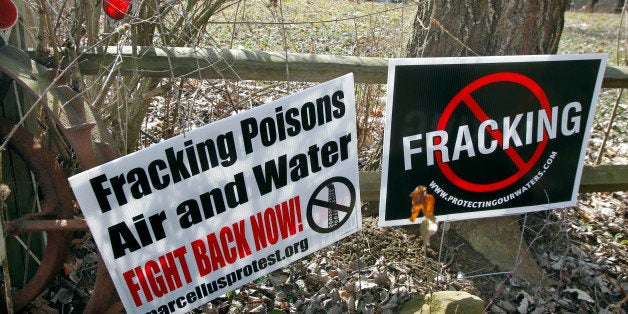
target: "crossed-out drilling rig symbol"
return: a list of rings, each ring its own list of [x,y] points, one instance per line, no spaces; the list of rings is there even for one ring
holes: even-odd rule
[[[313,192],[307,206],[307,218],[309,226],[315,231],[321,233],[327,233],[332,232],[340,228],[350,217],[356,202],[356,194],[355,189],[351,181],[344,177],[337,176],[329,179],[320,184]],[[336,185],[341,186],[345,186],[349,193],[350,199],[349,204],[340,204],[337,202]],[[321,223],[320,219],[314,219],[316,210],[320,212],[321,208],[327,209],[327,224]],[[317,198],[323,189],[327,189],[327,197],[325,200]],[[344,213],[342,218],[339,212]]]

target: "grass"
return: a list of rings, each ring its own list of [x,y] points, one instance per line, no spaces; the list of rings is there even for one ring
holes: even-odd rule
[[[393,57],[403,56],[405,44],[412,27],[416,6],[393,3],[382,3],[349,1],[295,0],[283,1],[282,5],[276,8],[267,6],[268,1],[253,0],[245,1],[222,12],[208,27],[211,41],[222,47],[283,51],[307,53],[324,54]],[[280,24],[283,20],[285,25]]]
[[[405,46],[411,33],[417,8],[415,4],[368,2],[341,0],[336,1],[316,0],[284,0],[280,8],[267,7],[268,0],[248,0],[221,12],[208,27],[208,40],[221,47],[284,51],[321,54],[350,55],[388,57],[401,57],[405,55]],[[566,12],[564,29],[558,53],[593,53],[604,52],[609,54],[610,64],[617,64],[617,50],[621,59],[619,64],[624,64],[626,56],[626,31],[621,32],[622,42],[618,50],[617,41],[621,18],[620,14]]]
[[[609,64],[614,65],[626,65],[626,24],[624,23],[622,31],[618,36],[618,30],[620,27],[621,16],[616,14],[566,12],[565,24],[559,47],[559,53],[609,53]],[[618,46],[618,37],[620,40]]]

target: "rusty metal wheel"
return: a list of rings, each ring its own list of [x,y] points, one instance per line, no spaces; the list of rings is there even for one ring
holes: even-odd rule
[[[67,180],[60,166],[49,151],[42,147],[39,141],[23,128],[19,128],[15,135],[11,137],[8,147],[18,155],[26,164],[33,174],[39,184],[41,196],[43,200],[41,213],[29,214],[9,222],[5,226],[5,232],[10,235],[16,235],[21,231],[20,224],[26,221],[48,219],[69,219],[73,217],[73,197]],[[20,290],[12,295],[14,310],[18,311],[24,308],[47,288],[51,281],[58,273],[67,254],[72,234],[71,230],[47,232],[47,244],[43,252],[40,266],[27,284]],[[2,142],[15,126],[13,122],[0,117],[0,142]]]

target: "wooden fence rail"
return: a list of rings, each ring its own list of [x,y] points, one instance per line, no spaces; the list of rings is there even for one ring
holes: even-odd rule
[[[235,49],[193,48],[176,47],[172,48],[140,47],[106,47],[83,53],[80,57],[80,72],[86,75],[94,75],[114,64],[123,75],[135,74],[151,77],[193,77],[201,79],[219,79],[275,81],[323,82],[353,71],[356,83],[374,83],[383,84],[387,83],[388,59],[384,58],[306,54],[300,53],[285,53]],[[596,167],[585,166],[579,192],[604,192],[628,190],[628,165],[605,165]],[[362,172],[359,179],[363,201],[375,201],[379,199],[379,172]],[[628,88],[628,66],[607,66],[602,87],[607,88]],[[286,70],[286,57],[288,65],[288,74]]]
[[[581,182],[579,188],[579,193],[599,192],[628,191],[628,165],[603,165],[599,166],[584,166]],[[374,202],[379,201],[380,191],[381,171],[361,171],[359,176],[361,199],[364,202]],[[408,191],[413,189],[409,186]]]
[[[608,192],[628,190],[628,165],[604,165],[596,167],[586,166],[584,168],[582,178],[579,189],[580,193],[593,192]],[[89,230],[86,221],[83,219],[76,218],[67,220],[31,220],[15,221],[12,226],[14,232],[18,234],[26,232],[57,231],[68,231]],[[362,202],[378,202],[380,195],[381,171],[360,171],[359,175],[360,187],[360,197]]]
[[[204,79],[221,79],[275,81],[322,82],[353,72],[356,83],[376,83],[383,84],[387,83],[388,63],[387,58],[290,53],[270,52],[254,50],[177,47],[166,48],[148,47],[138,47],[134,50],[132,47],[105,47],[84,53],[79,57],[81,74],[94,75],[115,63],[123,75],[137,74],[149,77],[192,77]],[[607,66],[602,87],[609,88],[628,87],[628,66]],[[287,55],[288,74],[286,70],[286,57]]]

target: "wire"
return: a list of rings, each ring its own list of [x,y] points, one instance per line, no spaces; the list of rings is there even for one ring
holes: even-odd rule
[[[266,25],[300,25],[304,24],[325,23],[332,23],[344,21],[354,20],[368,17],[396,10],[400,10],[414,5],[404,5],[398,7],[379,11],[357,16],[341,18],[327,20],[311,21],[282,22],[270,22],[248,21],[241,21],[236,24],[243,24]],[[229,21],[211,21],[207,24],[227,24],[232,25],[237,22]]]

